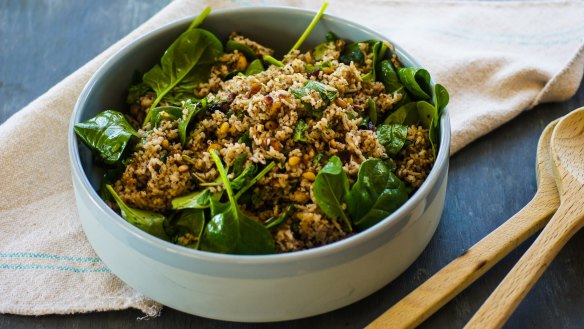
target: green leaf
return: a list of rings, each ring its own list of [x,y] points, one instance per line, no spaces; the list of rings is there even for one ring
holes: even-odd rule
[[[335,100],[339,92],[334,88],[326,85],[320,82],[312,80],[308,80],[304,86],[305,87],[294,89],[290,89],[290,91],[296,98],[301,99],[308,95],[308,91],[312,90],[313,91],[317,91],[325,102],[327,104],[329,104]]]
[[[375,133],[379,141],[384,147],[387,153],[393,155],[397,154],[403,147],[406,141],[407,135],[408,127],[404,125],[394,123],[389,125],[384,124],[377,127]]]
[[[206,103],[205,99],[202,100],[194,103],[190,100],[187,100],[184,104],[184,108],[187,109],[187,113],[186,118],[182,119],[182,112],[179,121],[178,128],[180,140],[184,148],[187,142],[188,128],[194,118],[200,113],[206,110],[205,102]]]
[[[362,163],[359,171],[357,180],[346,197],[347,209],[357,229],[361,231],[369,228],[388,216],[408,200],[408,196],[405,184],[394,175],[381,159],[371,158]]]
[[[142,82],[129,86],[128,91],[128,95],[126,99],[126,103],[129,104],[135,104],[141,96],[145,95],[147,92],[151,90],[150,86]]]
[[[375,41],[371,47],[371,51],[373,55],[372,61],[372,65],[371,69],[367,74],[363,75],[362,80],[366,82],[372,83],[377,80],[376,79],[376,72],[379,61],[380,60],[379,53],[383,43],[380,41]]]
[[[439,84],[435,84],[434,89],[434,97],[433,101],[437,109],[438,115],[438,117],[440,117],[444,109],[447,105],[449,102],[449,95],[447,91],[443,86]]]
[[[182,108],[174,106],[162,106],[152,109],[151,112],[150,123],[153,128],[159,127],[160,122],[164,119],[177,120],[182,117]]]
[[[340,54],[339,61],[349,66],[351,62],[363,65],[365,62],[365,56],[361,50],[359,43],[353,43],[346,46]]]
[[[397,70],[399,78],[401,82],[410,93],[415,97],[424,100],[430,100],[432,92],[431,91],[431,79],[430,75],[428,71],[421,68],[407,67],[405,68],[401,68]]]
[[[249,131],[245,131],[238,139],[238,143],[244,144],[251,148],[253,140],[252,139],[249,135]]]
[[[206,187],[205,189],[193,192],[180,197],[176,197],[171,201],[173,209],[185,209],[189,208],[198,209],[202,209],[209,208],[210,204],[211,196],[210,190]]]
[[[246,45],[230,39],[226,43],[225,48],[225,52],[228,53],[232,53],[236,50],[243,54],[248,60],[252,61],[256,59],[257,59],[257,55],[255,53],[251,48]]]
[[[84,122],[75,124],[74,129],[75,133],[81,140],[87,146],[107,164],[116,164],[121,158],[123,153],[133,136],[139,137],[138,133],[128,122],[122,113],[112,110],[108,110],[98,114],[97,116]]]
[[[211,213],[212,217],[207,225],[202,237],[202,243],[201,247],[206,250],[225,253],[248,254],[260,254],[275,253],[275,247],[274,241],[269,230],[260,223],[253,220],[246,215],[242,213],[238,206],[230,183],[227,177],[227,173],[215,151],[211,151],[211,155],[219,172],[229,199],[229,203],[224,203],[211,199]]]
[[[308,142],[308,140],[306,136],[305,137],[305,132],[308,128],[308,127],[307,123],[303,120],[298,120],[298,121],[294,129],[293,141],[298,142]]]
[[[437,108],[433,105],[424,101],[420,101],[415,104],[417,104],[417,109],[420,120],[421,125],[425,128],[430,128],[432,125],[432,121],[437,122],[438,118],[438,113]]]
[[[385,87],[385,92],[389,94],[394,92],[400,90],[403,86],[400,81],[397,73],[394,66],[390,60],[382,60],[379,64],[377,68],[379,79]]]
[[[176,243],[192,249],[198,249],[205,224],[205,212],[201,209],[185,209],[176,216],[173,217],[168,226],[167,232],[172,232],[172,241]],[[187,240],[195,238],[190,244],[182,244],[180,238],[187,239]]]
[[[255,174],[256,170],[256,166],[252,164],[248,166],[242,171],[242,172],[231,181],[231,185],[234,190],[239,190],[251,182]]]
[[[247,76],[254,75],[265,71],[262,61],[259,59],[255,59],[249,64],[245,71],[244,75]]]
[[[211,12],[211,8],[210,6],[206,6],[203,10],[191,23],[187,29],[187,31],[191,30],[195,28],[201,24],[204,20],[210,13]]]
[[[164,223],[165,219],[164,215],[157,213],[129,207],[117,194],[111,185],[107,184],[106,188],[119,206],[122,218],[123,218],[131,224],[148,233],[157,237],[168,241],[169,239],[164,229]]]
[[[248,159],[248,155],[245,153],[241,153],[237,155],[233,161],[232,166],[232,172],[235,178],[236,177],[238,176],[244,171],[245,167],[245,163],[246,163]]]
[[[417,102],[410,102],[400,107],[395,111],[390,114],[384,121],[383,124],[402,124],[408,126],[413,125],[417,125],[420,120],[417,108]]]
[[[290,215],[291,211],[295,209],[294,205],[289,205],[279,216],[268,219],[264,224],[266,228],[271,229],[278,227],[280,225],[286,221]]]
[[[202,29],[195,28],[187,31],[177,38],[165,52],[161,59],[160,64],[155,65],[151,70],[144,74],[143,81],[151,87],[157,94],[157,98],[152,104],[151,109],[155,108],[165,95],[169,92],[188,75],[190,71],[198,65],[207,65],[215,63],[215,58],[223,53],[223,46],[216,36],[210,32]],[[149,111],[144,122],[149,122],[150,116],[150,112]]]
[[[373,125],[376,126],[377,124],[378,116],[376,104],[374,100],[370,98],[369,98],[367,102],[367,106],[368,114],[370,120]]]
[[[318,206],[328,217],[335,218],[341,218],[349,231],[352,231],[351,222],[344,212],[342,204],[342,200],[349,191],[349,184],[348,179],[344,171],[341,160],[337,156],[333,156],[323,168],[319,172],[317,175],[313,185],[313,192]]]

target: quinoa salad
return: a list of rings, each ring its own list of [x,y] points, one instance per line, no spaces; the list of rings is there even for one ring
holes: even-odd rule
[[[298,44],[277,60],[274,50],[234,31],[226,40],[220,41],[212,32],[197,27],[208,13],[208,9],[168,48],[160,62],[128,89],[128,109],[121,112],[109,110],[75,126],[76,134],[93,152],[106,171],[100,193],[107,204],[130,223],[160,238],[192,249],[235,254],[261,254],[299,251],[329,244],[368,229],[400,207],[422,184],[432,169],[438,147],[439,118],[448,101],[448,95],[443,86],[430,84],[430,76],[425,69],[404,67],[390,43],[383,40],[351,41],[329,32],[322,43],[303,51]],[[196,60],[184,60],[185,42],[190,38]],[[172,68],[164,65],[175,60]]]

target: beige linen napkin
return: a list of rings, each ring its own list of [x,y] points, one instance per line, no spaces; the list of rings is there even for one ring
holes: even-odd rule
[[[70,115],[83,86],[100,65],[117,50],[137,37],[175,19],[199,13],[204,6],[209,5],[216,10],[226,6],[268,4],[264,1],[215,1],[177,0],[136,30],[31,103],[0,126],[0,166],[2,170],[0,183],[0,312],[33,315],[113,310],[136,308],[149,315],[156,315],[162,307],[138,293],[116,278],[97,257],[86,240],[78,219],[71,183],[66,140]],[[401,1],[348,0],[331,2],[327,12],[353,20],[376,29],[401,45],[417,58],[451,93],[450,111],[453,135],[451,149],[453,153],[473,140],[539,103],[565,100],[575,93],[582,77],[584,61],[582,42],[584,35],[584,3],[559,1],[516,2],[446,1]],[[285,0],[268,3],[308,7],[314,9],[320,6],[320,1]]]

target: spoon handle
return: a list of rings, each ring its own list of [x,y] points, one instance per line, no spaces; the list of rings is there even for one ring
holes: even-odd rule
[[[574,203],[567,205],[563,203],[536,240],[481,307],[465,327],[466,329],[475,328],[501,328],[561,249],[572,236],[581,228],[582,224],[580,219],[584,217],[581,207],[574,207]],[[579,210],[580,213],[574,212]]]
[[[395,305],[370,324],[367,329],[396,328],[414,328],[420,324],[486,272],[496,263],[529,237],[542,228],[558,206],[557,193],[552,189],[553,194],[539,190],[534,197],[526,206],[491,233],[461,255],[455,259]]]

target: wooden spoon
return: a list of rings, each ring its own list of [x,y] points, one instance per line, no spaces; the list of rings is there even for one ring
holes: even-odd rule
[[[553,131],[550,149],[553,158],[555,179],[560,194],[561,204],[557,211],[536,240],[501,283],[484,303],[465,328],[501,328],[506,321],[568,240],[584,225],[584,107],[572,112],[561,119]]]
[[[446,266],[370,324],[367,328],[412,328],[416,327],[486,272],[495,264],[529,237],[541,229],[560,204],[559,196],[554,179],[552,168],[552,161],[549,150],[549,143],[557,120],[548,125],[543,132],[539,140],[537,152],[536,166],[537,190],[532,200],[516,214],[491,233]]]

